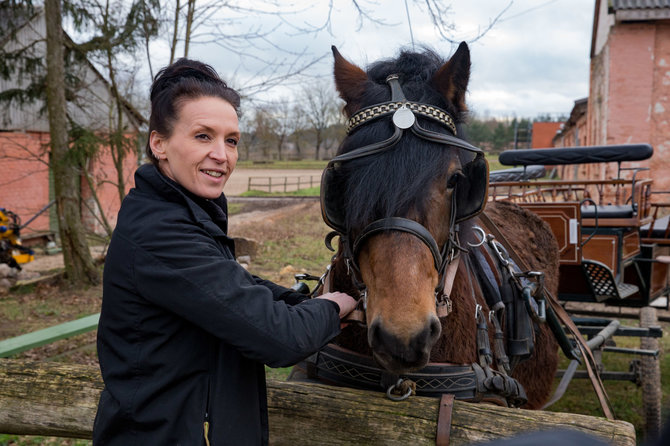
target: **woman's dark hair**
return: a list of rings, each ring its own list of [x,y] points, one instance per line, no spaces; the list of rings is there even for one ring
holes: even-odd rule
[[[191,59],[181,58],[172,64],[160,70],[155,77],[151,89],[150,97],[151,101],[151,114],[149,124],[149,135],[145,150],[147,156],[153,164],[157,165],[158,161],[153,155],[150,145],[150,135],[153,130],[166,137],[170,137],[182,102],[186,99],[194,99],[202,97],[218,97],[230,103],[237,112],[240,105],[240,95],[225,83],[211,66]]]

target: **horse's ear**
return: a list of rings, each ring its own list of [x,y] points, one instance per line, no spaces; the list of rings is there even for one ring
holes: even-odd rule
[[[456,106],[459,111],[465,111],[467,108],[465,104],[465,95],[470,75],[470,67],[471,65],[469,48],[465,42],[461,42],[457,50],[454,54],[435,74],[432,80],[434,86],[445,98]]]
[[[350,116],[352,112],[358,109],[358,104],[364,92],[365,84],[368,79],[366,74],[362,69],[348,61],[342,56],[335,46],[331,47],[334,58],[334,75],[336,87],[341,97],[347,104],[344,109],[346,113]]]

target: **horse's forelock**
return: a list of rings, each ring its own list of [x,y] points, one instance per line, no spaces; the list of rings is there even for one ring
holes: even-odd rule
[[[372,64],[367,71],[368,77],[371,81],[362,97],[361,108],[382,102],[390,100],[390,90],[386,82],[387,75],[396,74],[400,75],[400,81],[405,95],[408,100],[437,106],[444,109],[450,113],[457,122],[461,119],[454,105],[448,103],[444,97],[432,86],[431,81],[434,74],[444,65],[445,61],[436,53],[426,48],[421,52],[402,50],[397,58],[382,60]]]

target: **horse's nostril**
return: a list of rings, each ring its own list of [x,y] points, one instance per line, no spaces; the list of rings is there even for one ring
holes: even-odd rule
[[[430,324],[430,338],[433,342],[437,340],[441,334],[441,328],[442,330],[441,324],[438,318],[434,317],[433,317]]]
[[[375,320],[368,328],[368,343],[370,347],[378,346],[380,342],[380,333],[381,329],[379,321]]]

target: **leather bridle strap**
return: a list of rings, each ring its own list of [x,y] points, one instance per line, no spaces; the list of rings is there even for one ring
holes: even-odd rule
[[[592,364],[597,364],[592,353],[578,329],[570,317],[554,296],[550,292],[545,289],[544,291],[545,297],[551,308],[560,320],[568,329],[577,341],[578,346],[585,360],[584,362],[593,387],[605,416],[610,420],[614,420],[613,414],[609,400],[603,384],[598,374],[593,371]],[[498,242],[500,242],[507,251],[509,256],[522,270],[529,271],[530,267],[516,252],[512,247],[496,225],[485,213],[481,213],[479,217],[482,222]]]
[[[443,394],[440,399],[440,404],[438,414],[437,429],[436,442],[436,446],[448,446],[450,441],[450,436],[452,417],[453,406],[455,397],[453,394]]]
[[[429,248],[434,260],[435,268],[439,271],[441,270],[443,259],[438,246],[431,233],[422,225],[412,220],[399,217],[390,217],[374,221],[369,224],[355,240],[353,246],[353,258],[357,259],[359,251],[367,239],[376,234],[389,231],[394,231],[405,232],[415,236],[419,239]]]

